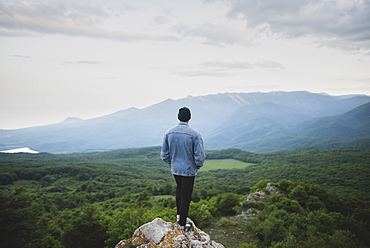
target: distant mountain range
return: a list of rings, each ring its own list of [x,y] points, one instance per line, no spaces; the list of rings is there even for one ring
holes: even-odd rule
[[[284,150],[310,146],[327,147],[334,147],[348,144],[369,143],[366,139],[370,139],[370,96],[362,95],[353,95],[333,96],[325,94],[317,94],[304,91],[296,92],[244,93],[227,93],[195,97],[189,97],[178,100],[169,99],[162,102],[143,109],[131,108],[98,118],[83,120],[76,118],[68,118],[63,122],[57,124],[12,130],[0,130],[0,150],[4,150],[28,147],[34,151],[57,153],[77,152],[89,150],[105,150],[154,146],[161,145],[163,135],[168,128],[177,124],[177,110],[183,106],[189,107],[192,112],[191,126],[199,131],[203,136],[206,149],[215,149],[238,148],[253,152],[264,152]]]

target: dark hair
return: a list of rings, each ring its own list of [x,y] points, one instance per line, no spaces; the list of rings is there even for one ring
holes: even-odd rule
[[[183,107],[179,109],[178,114],[178,119],[183,122],[186,122],[190,120],[191,118],[191,113],[189,109],[190,108],[184,107]]]

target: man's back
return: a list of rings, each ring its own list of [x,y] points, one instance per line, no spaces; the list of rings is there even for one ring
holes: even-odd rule
[[[193,129],[185,122],[180,122],[177,126],[170,128],[166,133],[164,137],[161,154],[162,159],[167,163],[171,164],[171,170],[172,174],[176,175],[185,176],[192,176],[196,175],[198,169],[203,165],[205,158],[204,150],[203,145],[203,141],[201,135],[197,131]]]

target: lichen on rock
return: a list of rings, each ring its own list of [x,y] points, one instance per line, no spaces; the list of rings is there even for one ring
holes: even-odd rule
[[[131,238],[127,240],[123,240],[118,243],[115,248],[125,248],[129,247],[146,248],[155,248],[159,247],[166,248],[180,248],[184,247],[203,248],[224,248],[223,245],[211,240],[210,236],[208,234],[197,228],[192,220],[188,218],[187,222],[192,224],[193,228],[189,231],[186,232],[182,230],[180,226],[176,223],[167,222],[160,218],[156,218],[151,222],[145,224],[140,227],[136,230]]]

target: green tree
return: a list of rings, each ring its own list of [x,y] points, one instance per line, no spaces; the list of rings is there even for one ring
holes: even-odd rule
[[[313,236],[310,237],[305,241],[301,243],[300,248],[343,248],[364,247],[359,244],[359,243],[355,235],[349,231],[341,230],[336,230],[333,235],[324,234],[320,234]]]
[[[271,247],[276,248],[295,248],[299,247],[299,245],[297,241],[297,239],[294,235],[290,234],[288,234],[284,240],[276,243]]]
[[[99,248],[104,247],[104,242],[107,237],[106,233],[107,229],[104,223],[104,219],[101,212],[95,207],[90,205],[76,212],[74,217],[71,222],[64,231],[62,240],[66,248],[83,248],[87,247],[92,248]]]
[[[40,215],[40,210],[34,205],[30,196],[26,194],[24,189],[20,188],[12,192],[0,192],[0,233],[1,247],[7,248],[18,247],[23,247],[31,242],[36,236],[36,228],[35,228],[37,220]]]
[[[206,226],[210,223],[212,219],[214,219],[211,213],[217,211],[214,209],[210,209],[212,208],[207,201],[203,200],[200,201],[196,203],[192,202],[191,203],[189,211],[189,216],[197,225],[197,226],[201,228]]]
[[[65,246],[63,246],[59,240],[55,239],[52,235],[48,234],[49,235],[45,235],[42,239],[34,239],[30,245],[29,247],[34,248],[65,248]]]
[[[239,195],[237,195],[233,193],[223,193],[225,194],[220,194],[214,197],[209,200],[211,207],[215,207],[213,208],[217,210],[217,214],[216,212],[215,215],[232,215],[236,213],[236,208],[240,203],[241,200]]]
[[[145,223],[149,222],[156,218],[156,215],[150,211],[146,210],[142,208],[138,208],[134,209],[126,208],[127,209],[120,210],[115,212],[112,217],[110,217],[107,233],[109,236],[105,244],[111,247],[116,244],[120,240],[129,239],[137,228]]]
[[[269,182],[271,182],[271,180],[267,179],[263,180],[262,180],[255,184],[255,186],[251,187],[251,192],[256,192],[261,190],[264,191],[266,190],[266,187]]]
[[[261,240],[265,246],[271,245],[274,241],[275,242],[283,241],[287,231],[286,227],[284,227],[284,221],[273,216],[270,216],[258,225],[255,227],[255,231],[259,240]]]

